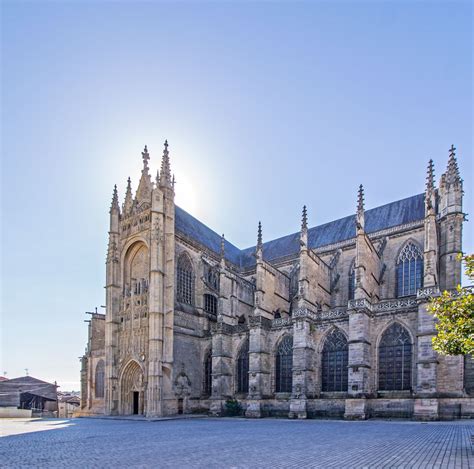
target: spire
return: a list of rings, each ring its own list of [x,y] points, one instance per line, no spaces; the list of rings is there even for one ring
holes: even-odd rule
[[[148,166],[148,162],[150,158],[147,148],[147,145],[145,145],[144,150],[142,153],[143,165],[143,171],[149,172],[148,171],[149,167]]]
[[[307,229],[307,210],[306,205],[303,206],[302,215],[302,220],[301,229],[302,231],[306,231]]]
[[[258,226],[257,239],[257,243],[256,247],[255,256],[257,260],[262,260],[263,256],[263,250],[262,231],[262,225],[260,221],[259,220]]]
[[[150,158],[146,144],[142,153],[143,165],[142,173],[137,190],[135,200],[136,204],[139,205],[143,201],[150,201],[151,197],[152,185],[151,178],[149,172],[148,161]]]
[[[130,177],[128,177],[127,184],[126,193],[124,203],[122,209],[123,214],[127,216],[129,215],[132,209],[133,205],[133,198],[132,194],[131,181]]]
[[[365,223],[364,202],[364,189],[362,183],[359,187],[358,194],[358,199],[357,210],[356,219],[357,229],[361,229],[364,230]]]
[[[434,170],[434,163],[432,159],[430,159],[428,165],[426,181],[426,191],[427,193],[433,191],[435,187]]]
[[[114,185],[113,195],[112,200],[110,211],[111,214],[113,210],[114,211],[120,212],[119,204],[118,199],[117,185]]]
[[[220,248],[220,255],[221,259],[224,259],[225,255],[225,237],[223,233],[221,237]]]
[[[300,239],[300,243],[301,249],[303,249],[307,246],[308,242],[308,237],[307,216],[307,212],[306,205],[304,205],[302,211],[302,219],[301,226]]]
[[[357,213],[363,213],[364,211],[364,202],[365,204],[364,197],[364,189],[362,183],[359,187],[358,194],[358,200]]]
[[[168,187],[172,188],[172,183],[170,165],[169,157],[168,144],[167,140],[165,140],[164,145],[164,149],[161,163],[160,176],[160,181],[159,179],[160,186]]]
[[[456,148],[452,144],[449,150],[449,154],[448,165],[446,175],[447,182],[448,184],[452,183],[456,183],[460,182],[460,175],[456,157],[456,152],[455,154]]]
[[[259,220],[258,226],[257,243],[257,250],[262,248],[263,243],[262,242],[262,226],[260,221]]]
[[[426,209],[428,210],[434,208],[435,204],[434,196],[435,192],[434,164],[432,159],[430,159],[428,164],[426,181],[425,200]]]

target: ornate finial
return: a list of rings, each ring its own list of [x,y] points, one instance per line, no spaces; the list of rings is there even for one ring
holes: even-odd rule
[[[357,231],[360,230],[364,230],[365,226],[364,200],[364,189],[362,183],[359,187],[358,194],[357,214],[356,215],[356,225]]]
[[[225,255],[225,237],[223,233],[221,237],[220,248],[220,255],[221,259],[223,259]]]
[[[118,193],[117,189],[117,185],[114,185],[113,195],[111,207],[111,211],[115,209],[115,210],[119,211]]]
[[[259,249],[261,248],[263,243],[262,242],[262,226],[260,221],[259,220],[258,227],[257,245],[257,249]]]
[[[130,214],[131,211],[133,206],[133,200],[131,183],[131,179],[129,176],[127,180],[127,185],[125,198],[124,203],[122,207],[122,212],[125,216],[126,215]]]
[[[428,164],[426,182],[425,201],[426,209],[429,210],[433,208],[435,203],[434,196],[435,189],[434,168],[434,164],[432,159],[430,159]]]
[[[144,150],[142,153],[143,162],[144,166],[144,169],[148,170],[148,160],[150,159],[149,154],[147,149],[147,145],[145,145]]]
[[[172,184],[173,190],[176,182],[175,177],[175,176],[173,173],[172,180]]]
[[[170,166],[169,158],[168,143],[165,139],[164,145],[164,149],[161,163],[160,176],[160,181],[159,179],[160,186],[163,186],[172,188],[172,182]]]
[[[426,181],[427,179],[426,186],[426,190],[427,192],[431,191],[435,188],[434,167],[434,163],[432,159],[430,159],[428,165],[427,174]]]
[[[446,176],[447,174],[447,183],[457,183],[461,180],[455,152],[456,148],[452,144],[449,152],[448,166]]]
[[[302,231],[305,230],[307,230],[307,212],[306,205],[303,206],[302,215],[302,222],[301,227]]]
[[[364,210],[364,189],[362,183],[359,187],[358,194],[358,201],[357,212],[358,214],[363,212]]]

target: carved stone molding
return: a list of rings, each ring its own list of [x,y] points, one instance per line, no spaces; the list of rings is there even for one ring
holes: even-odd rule
[[[271,320],[268,319],[261,316],[249,316],[249,326],[252,327],[260,327],[267,330],[271,328]]]
[[[299,308],[294,311],[292,315],[293,319],[300,319],[307,318],[315,320],[317,319],[317,314],[314,312],[306,308]]]
[[[416,299],[412,298],[402,298],[400,299],[395,299],[386,301],[382,301],[372,306],[372,310],[375,312],[382,312],[389,311],[404,310],[418,307]]]
[[[334,319],[338,318],[347,317],[348,315],[347,310],[343,309],[330,309],[332,310],[323,311],[319,312],[318,315],[319,319],[323,320],[328,319]]]
[[[272,320],[272,328],[280,328],[293,325],[292,324],[292,318],[290,317],[286,317],[288,318],[277,318]]]
[[[434,297],[436,297],[440,295],[440,291],[438,287],[437,286],[433,286],[431,287],[427,287],[418,289],[417,294],[417,300],[421,300],[428,299]]]
[[[361,299],[355,299],[349,300],[348,304],[348,308],[349,310],[358,309],[365,309],[371,311],[372,311],[372,305],[367,299],[363,298]]]

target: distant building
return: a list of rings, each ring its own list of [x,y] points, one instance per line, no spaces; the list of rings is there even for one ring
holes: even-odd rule
[[[0,381],[0,417],[40,416],[45,417],[57,417],[58,413],[58,406],[57,385],[40,380],[31,376],[22,377]]]
[[[171,174],[168,147],[166,141],[160,170],[154,182],[149,172],[147,147],[142,153],[143,167],[137,191],[133,195],[129,178],[122,207],[115,187],[112,199],[106,267],[106,315],[93,315],[89,328],[89,343],[82,361],[82,411],[86,413],[163,415],[208,411],[218,416],[225,413],[227,399],[238,399],[247,417],[286,416],[293,418],[336,416],[359,420],[371,417],[411,417],[428,420],[474,416],[474,368],[472,358],[439,356],[432,348],[436,322],[428,310],[429,299],[444,290],[454,290],[461,281],[461,264],[457,256],[462,250],[463,186],[453,146],[450,150],[447,168],[435,185],[434,168],[430,160],[424,193],[422,174],[416,194],[366,211],[362,185],[359,191],[356,213],[315,227],[308,227],[305,207],[300,228],[279,239],[264,242],[260,223],[256,246],[241,250],[175,204],[175,184]],[[298,188],[297,167],[292,181],[282,184],[281,195]],[[381,169],[379,185],[399,184]],[[315,196],[331,201],[331,194],[317,194],[318,178],[331,176],[318,174],[314,177]],[[249,188],[258,198],[272,178],[268,174],[259,188]],[[334,193],[344,191],[334,173]]]
[[[79,410],[81,400],[79,396],[70,393],[66,393],[58,392],[58,416],[61,418],[72,418],[75,411]]]

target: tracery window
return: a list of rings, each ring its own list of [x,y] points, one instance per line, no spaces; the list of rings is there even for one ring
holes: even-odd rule
[[[322,392],[332,392],[347,391],[348,385],[348,342],[343,332],[337,329],[327,336],[324,344],[322,356]]]
[[[204,395],[209,396],[211,395],[212,391],[212,350],[210,350],[207,354],[205,359],[204,366],[204,380],[203,387]]]
[[[105,367],[104,362],[105,361],[101,360],[97,363],[95,371],[95,397],[98,398],[103,398],[104,396],[104,391],[105,371]]]
[[[209,294],[205,294],[204,297],[204,311],[212,315],[217,315],[217,298],[213,295]]]
[[[408,242],[400,253],[397,262],[397,296],[400,297],[404,296],[415,295],[418,289],[422,287],[423,269],[423,255],[419,248],[413,242]]]
[[[248,393],[249,387],[249,343],[247,338],[240,351],[237,361],[237,393]]]
[[[407,330],[398,323],[393,323],[383,334],[380,342],[378,354],[379,358],[379,390],[385,391],[392,390],[411,390],[412,356],[412,345],[410,336]]]
[[[278,347],[276,355],[276,392],[292,392],[292,370],[293,348],[293,338],[287,335],[283,338]]]
[[[355,267],[355,262],[352,262],[349,272],[348,283],[349,292],[348,295],[349,300],[350,300],[354,299],[356,282]]]
[[[184,253],[179,256],[177,264],[177,301],[183,303],[191,305],[195,304],[194,303],[194,275],[192,265],[188,255]]]
[[[204,262],[204,274],[203,278],[208,287],[212,289],[212,290],[219,291],[219,270],[216,268],[210,265],[206,262]]]

